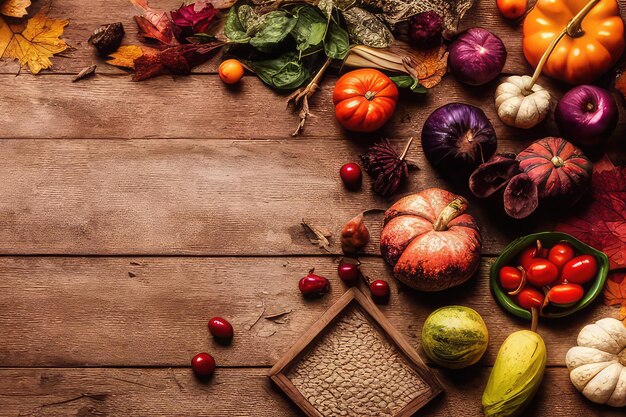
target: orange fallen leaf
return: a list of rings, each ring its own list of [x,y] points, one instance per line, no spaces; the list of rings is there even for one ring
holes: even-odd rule
[[[411,55],[408,63],[413,72],[412,76],[418,79],[420,84],[426,88],[432,88],[441,82],[442,78],[447,73],[447,67],[448,53],[444,44],[438,48],[434,48],[427,50],[423,50],[417,51]]]
[[[27,9],[31,4],[31,0],[0,0],[0,14],[7,16],[12,17],[20,18],[27,15]]]
[[[23,31],[9,24],[0,16],[0,58],[15,59],[23,66],[28,66],[31,73],[35,74],[52,66],[50,59],[53,55],[66,50],[68,46],[60,37],[65,27],[69,24],[68,20],[49,19],[42,11],[28,20]]]
[[[624,279],[620,282],[615,281],[609,278],[606,282],[604,290],[604,303],[608,306],[617,305],[621,305],[620,314],[620,320],[626,319],[626,279]]]
[[[152,48],[142,47],[134,45],[127,45],[123,46],[120,46],[117,51],[109,55],[110,59],[107,61],[107,64],[119,67],[126,68],[134,69],[135,65],[134,61],[145,54],[154,54],[159,51]]]

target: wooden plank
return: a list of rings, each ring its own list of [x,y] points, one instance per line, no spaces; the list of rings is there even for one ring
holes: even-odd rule
[[[247,417],[252,415],[262,417],[302,416],[295,406],[274,387],[266,376],[266,369],[218,369],[211,381],[203,383],[194,378],[190,369],[127,369],[105,368],[79,369],[0,369],[0,399],[4,416],[34,416],[141,415],[160,416],[187,415]],[[529,409],[524,413],[525,417],[551,416],[560,417],[584,416],[589,417],[615,417],[624,415],[622,410],[591,403],[575,390],[565,368],[548,368],[542,386]],[[463,415],[482,416],[480,401],[483,387],[488,377],[489,368],[450,372],[438,372],[446,385],[446,393],[430,403],[416,415],[438,417]]]
[[[0,169],[0,254],[63,254],[232,255],[325,254],[323,250],[311,244],[300,224],[303,218],[333,233],[331,252],[341,253],[338,237],[344,224],[361,211],[374,208],[387,209],[391,203],[370,192],[370,179],[366,178],[361,192],[347,192],[338,177],[339,166],[366,151],[369,142],[342,141],[334,139],[307,141],[290,139],[285,141],[165,140],[76,140],[72,141],[2,140],[0,146],[5,162]],[[483,254],[498,254],[512,239],[539,227],[538,221],[514,222],[503,214],[500,201],[472,200],[470,211],[476,218],[483,232]],[[438,177],[421,153],[421,147],[416,143],[408,154],[423,169],[413,172],[401,194],[436,186],[454,190],[466,196],[470,194],[464,185],[453,185]],[[366,216],[372,239],[366,249],[367,253],[378,254],[382,217],[381,213]],[[519,150],[524,145],[520,142],[501,141],[501,150]],[[399,149],[404,141],[393,141]]]
[[[62,57],[54,57],[52,71],[56,73],[76,74],[82,69],[93,64],[98,64],[97,72],[103,74],[124,74],[124,71],[105,64],[105,60],[98,57],[93,48],[87,41],[93,30],[104,23],[115,22],[123,22],[126,33],[124,44],[141,44],[137,34],[137,28],[131,16],[139,13],[128,0],[113,0],[97,3],[85,8],[82,0],[65,0],[62,5],[53,5],[50,16],[56,18],[68,18],[71,23],[66,29],[63,37],[74,49],[64,53]],[[531,69],[524,59],[521,48],[521,26],[516,22],[507,21],[498,12],[494,1],[481,0],[471,9],[461,23],[460,30],[478,25],[486,28],[501,37],[507,47],[508,57],[504,73],[515,74],[530,73]],[[176,0],[153,0],[150,5],[167,10],[177,9],[181,2]],[[195,73],[215,73],[220,60],[217,55],[211,62],[195,69]],[[0,72],[14,74],[18,71],[18,65],[12,61],[1,61]],[[41,4],[35,3],[30,9],[31,15],[41,8]]]
[[[176,78],[164,77],[140,83],[131,82],[128,77],[96,76],[85,82],[71,83],[72,76],[47,77],[0,75],[0,82],[4,87],[0,92],[0,138],[237,138],[242,139],[289,138],[297,123],[297,114],[285,109],[286,97],[275,93],[255,77],[246,77],[238,89],[227,88],[218,77],[193,76]],[[302,137],[316,137],[359,140],[386,137],[398,138],[418,136],[425,120],[437,107],[453,102],[464,102],[480,107],[492,122],[500,139],[527,142],[534,139],[557,134],[557,130],[551,118],[535,128],[527,131],[505,127],[499,120],[493,103],[496,82],[480,88],[466,88],[448,75],[437,89],[425,96],[403,95],[393,117],[379,132],[367,135],[344,131],[335,120],[332,91],[335,79],[329,76],[311,102],[311,117]],[[626,136],[626,117],[622,116],[614,138]],[[554,83],[543,84],[558,99],[563,91]]]
[[[277,362],[297,340],[347,289],[336,276],[337,259],[312,257],[267,258],[111,258],[1,257],[0,262],[0,329],[0,366],[186,366],[195,352],[207,350],[214,354],[220,366],[268,366]],[[384,314],[415,349],[419,346],[421,328],[426,317],[438,307],[455,304],[470,306],[482,314],[490,332],[490,343],[482,365],[492,364],[503,340],[514,331],[529,327],[529,323],[511,316],[499,307],[490,294],[487,273],[493,259],[485,260],[477,277],[465,285],[442,293],[420,293],[398,285],[380,258],[363,258],[362,270],[370,277],[389,280],[392,290],[389,304],[380,306]],[[606,307],[599,303],[573,317],[553,322],[540,323],[540,332],[547,343],[549,365],[563,365],[566,351],[575,344],[579,329],[585,324],[617,313],[617,309]],[[297,282],[311,268],[331,280],[331,293],[318,300],[305,301],[297,289]],[[206,323],[211,316],[221,316],[230,320],[236,330],[232,346],[218,345],[208,334]],[[286,311],[285,322],[269,320],[264,317]]]

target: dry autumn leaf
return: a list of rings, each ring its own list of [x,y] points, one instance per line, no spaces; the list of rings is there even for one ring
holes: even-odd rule
[[[27,9],[31,4],[31,0],[0,0],[0,14],[6,16],[20,18],[27,15]]]
[[[123,46],[120,46],[117,51],[109,55],[110,59],[106,62],[108,64],[119,67],[134,69],[135,65],[134,61],[145,54],[153,54],[159,51],[151,48],[142,47],[134,45],[127,45]]]
[[[622,320],[626,319],[626,279],[624,279],[620,282],[615,281],[609,278],[606,282],[604,290],[604,300],[605,304],[609,306],[616,305],[621,305],[619,316],[619,319]]]
[[[419,51],[407,56],[407,64],[410,75],[419,80],[420,85],[426,88],[432,88],[441,82],[443,76],[446,74],[447,68],[448,53],[444,44],[439,47],[427,50]]]
[[[65,26],[69,24],[68,20],[49,19],[42,11],[28,20],[24,29],[20,31],[0,17],[0,58],[15,59],[23,66],[28,66],[31,73],[35,74],[52,66],[50,59],[53,55],[66,50],[68,46],[60,37]]]

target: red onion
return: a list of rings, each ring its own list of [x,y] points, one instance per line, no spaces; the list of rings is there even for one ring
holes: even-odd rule
[[[477,107],[461,103],[452,103],[436,109],[427,119],[422,130],[422,145],[424,153],[431,164],[449,174],[460,175],[468,175],[482,163],[490,159],[496,151],[497,141],[495,130],[483,111]]]
[[[504,66],[507,55],[506,49],[500,38],[485,29],[479,28],[472,28],[462,33],[458,37],[451,45],[449,49],[449,57],[448,62],[450,70],[461,82],[471,85],[483,85],[495,79],[501,72]]]
[[[555,120],[563,137],[575,143],[583,145],[596,145],[609,137],[617,126],[619,115],[616,102],[610,92],[601,88],[589,85],[582,85],[574,88],[565,94],[558,104],[555,113]]]

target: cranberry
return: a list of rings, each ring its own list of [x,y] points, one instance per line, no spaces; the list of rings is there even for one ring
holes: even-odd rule
[[[361,277],[361,273],[358,265],[354,263],[342,260],[338,267],[338,275],[341,280],[347,285],[356,285]]]
[[[216,338],[229,339],[233,337],[233,328],[231,324],[226,320],[220,317],[214,317],[209,320],[208,324],[208,328],[211,334]]]
[[[330,291],[330,284],[329,280],[323,277],[310,273],[304,277],[300,279],[299,284],[299,288],[302,294],[307,295],[315,295],[320,296]]]
[[[389,296],[390,290],[389,286],[387,282],[383,280],[375,280],[369,285],[372,295],[379,298],[385,298]]]
[[[194,356],[191,362],[191,366],[195,374],[199,376],[208,376],[212,375],[216,367],[216,363],[214,359],[209,353],[201,352]]]
[[[359,165],[351,162],[343,165],[340,170],[340,176],[344,184],[348,189],[353,191],[357,190],[361,187],[362,181],[362,173],[361,169]]]

